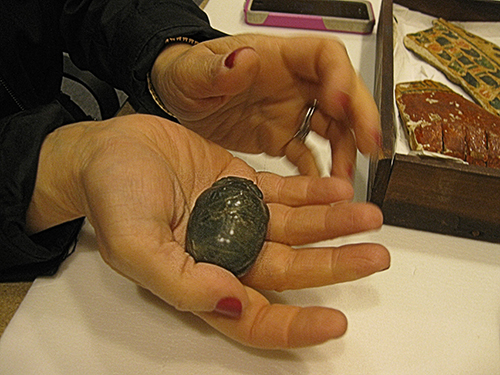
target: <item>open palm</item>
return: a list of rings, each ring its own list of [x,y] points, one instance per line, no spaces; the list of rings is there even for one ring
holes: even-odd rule
[[[282,177],[269,173],[258,173],[245,163],[217,145],[204,139],[181,126],[157,117],[136,115],[117,118],[103,122],[81,123],[61,128],[47,137],[42,150],[37,185],[28,218],[38,229],[58,223],[43,221],[47,217],[59,217],[59,222],[85,215],[94,227],[103,259],[118,272],[151,291],[179,310],[191,311],[228,336],[248,345],[272,348],[312,345],[342,335],[346,328],[346,319],[342,313],[326,307],[300,307],[270,304],[256,289],[281,290],[319,286],[358,278],[389,267],[389,257],[386,248],[373,244],[348,245],[340,248],[297,248],[291,247],[376,228],[383,222],[379,211],[374,205],[344,202],[353,196],[350,183],[338,178]],[[265,245],[254,267],[240,280],[229,272],[215,265],[195,262],[184,250],[185,233],[190,211],[200,193],[218,179],[229,175],[248,178],[259,186],[270,209],[270,221]],[[241,314],[230,316],[217,312],[218,301],[229,299],[241,302]],[[79,155],[78,168],[59,168],[63,172],[55,175],[49,166],[65,167]],[[47,191],[52,192],[52,200],[47,199]],[[52,209],[58,215],[50,215]]]

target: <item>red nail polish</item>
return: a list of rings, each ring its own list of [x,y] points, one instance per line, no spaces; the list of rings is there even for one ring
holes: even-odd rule
[[[351,164],[348,168],[348,174],[351,181],[354,181],[354,176],[355,178],[354,172],[355,174],[354,166],[352,165]]]
[[[227,56],[224,62],[224,65],[228,68],[230,69],[233,68],[236,57],[236,56],[240,50],[239,49],[232,52],[232,53]]]
[[[230,69],[234,67],[236,58],[239,53],[243,50],[252,47],[242,47],[238,49],[237,49],[228,55],[225,60],[224,63],[225,66]]]
[[[214,311],[225,316],[236,319],[240,317],[242,312],[242,304],[240,300],[232,297],[227,297],[229,298],[224,298],[219,301]]]
[[[382,135],[379,131],[375,131],[374,134],[374,138],[375,142],[379,148],[381,148],[383,144]]]

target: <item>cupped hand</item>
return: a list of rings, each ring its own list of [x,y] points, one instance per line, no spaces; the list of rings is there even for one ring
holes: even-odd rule
[[[264,348],[282,348],[314,345],[342,335],[346,329],[346,318],[340,311],[324,307],[302,307],[272,304],[255,289],[280,290],[313,287],[359,278],[389,267],[389,254],[383,246],[374,244],[356,244],[339,247],[307,248],[298,249],[294,246],[378,228],[383,223],[380,211],[374,205],[348,202],[354,192],[348,182],[340,178],[282,177],[269,173],[259,173],[219,146],[202,138],[184,127],[153,116],[134,115],[98,122],[77,123],[60,128],[47,137],[42,147],[35,190],[28,213],[27,222],[32,231],[38,231],[77,217],[86,216],[95,229],[102,258],[116,271],[152,292],[179,310],[193,312],[224,334],[244,344]],[[184,251],[185,233],[189,214],[199,194],[217,180],[230,174],[253,180],[262,190],[270,211],[270,221],[265,245],[254,266],[241,280],[222,268],[207,263],[197,263]]]
[[[313,155],[306,145],[293,137],[298,130],[308,108],[318,99],[317,109],[312,118],[311,128],[330,142],[332,150],[332,175],[343,177],[353,177],[357,149],[366,154],[376,150],[380,141],[379,115],[374,100],[359,76],[353,68],[345,48],[338,40],[314,37],[298,37],[290,38],[249,34],[244,34],[207,41],[194,46],[183,44],[169,45],[157,59],[151,73],[152,83],[166,108],[177,117],[180,122],[194,131],[226,148],[249,153],[265,153],[275,156],[285,156],[298,167],[301,174],[315,175],[319,174]]]

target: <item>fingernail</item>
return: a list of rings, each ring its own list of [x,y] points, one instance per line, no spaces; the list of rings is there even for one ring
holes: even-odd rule
[[[244,47],[237,49],[228,55],[225,60],[224,63],[225,66],[230,69],[234,67],[236,58],[237,56],[241,51],[251,47]]]
[[[234,318],[236,319],[240,317],[242,312],[242,304],[240,300],[232,297],[222,299],[218,302],[214,311],[218,313],[227,317]]]

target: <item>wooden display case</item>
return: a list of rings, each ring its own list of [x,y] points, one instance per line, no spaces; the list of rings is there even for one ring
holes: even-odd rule
[[[393,22],[393,0],[382,0],[377,35],[377,52],[375,78],[375,96],[381,115],[383,137],[381,150],[371,158],[368,188],[368,199],[381,207],[387,224],[462,237],[500,243],[500,170],[496,169],[469,165],[461,165],[448,160],[435,159],[397,153],[395,149],[396,137],[396,117],[394,101]],[[495,2],[452,0],[397,0],[397,4],[437,17],[441,17],[451,21],[500,21],[500,2]]]

